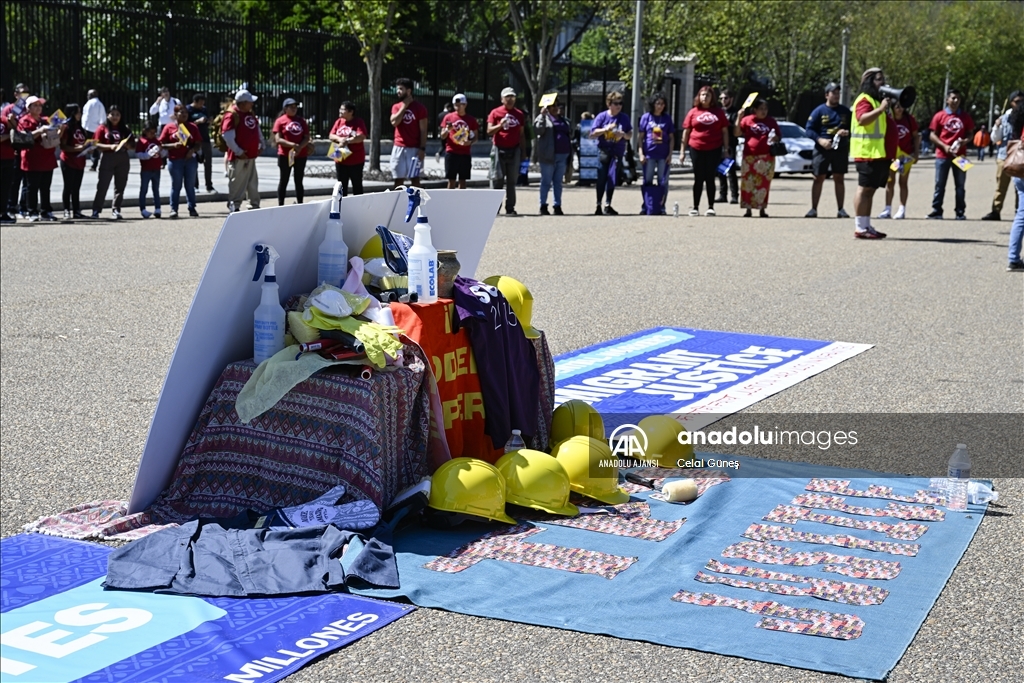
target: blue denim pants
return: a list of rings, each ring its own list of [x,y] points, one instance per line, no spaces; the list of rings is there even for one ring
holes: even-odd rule
[[[554,192],[553,206],[561,206],[561,200],[563,181],[565,175],[568,153],[556,153],[554,163],[550,164],[540,164],[541,169],[540,202],[541,205],[546,205],[549,191],[553,186]]]
[[[185,191],[189,210],[195,210],[196,206],[195,183],[197,176],[198,164],[195,156],[183,159],[168,159],[167,167],[172,179],[172,185],[170,199],[171,211],[178,211],[181,190],[183,183]]]
[[[142,170],[140,172],[141,184],[139,198],[139,206],[140,210],[146,210],[146,202],[147,192],[150,186],[152,187],[152,193],[154,201],[154,208],[157,213],[161,210],[161,202],[159,186],[160,185],[161,169],[151,170],[152,171]]]
[[[942,213],[945,191],[950,171],[952,171],[955,188],[955,211],[957,215],[962,215],[966,212],[965,190],[966,172],[954,166],[952,159],[936,157],[935,162],[935,186],[932,207],[935,212]]]
[[[1014,177],[1013,184],[1018,196],[1018,207],[1012,224],[1010,233],[1008,259],[1010,263],[1016,263],[1021,261],[1022,243],[1024,239],[1024,178]]]
[[[662,198],[661,203],[663,207],[666,205],[668,186],[668,159],[655,159],[647,157],[644,161],[643,168],[643,184],[648,185],[652,184],[655,173],[657,174],[658,184],[664,186],[665,190],[662,194]]]

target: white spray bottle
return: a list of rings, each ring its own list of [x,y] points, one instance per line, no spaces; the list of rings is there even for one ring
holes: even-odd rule
[[[336,287],[341,287],[346,275],[348,259],[348,249],[343,237],[343,224],[341,220],[341,205],[343,194],[343,186],[341,182],[336,182],[332,196],[330,212],[326,227],[326,233],[324,241],[320,244],[318,254],[318,270],[317,281],[318,285],[325,282]]]
[[[435,303],[438,299],[437,251],[433,246],[431,240],[431,228],[423,211],[422,204],[429,200],[429,196],[417,189],[409,188],[409,208],[407,212],[406,221],[410,219],[414,206],[419,205],[413,245],[408,252],[408,288],[410,293],[416,291],[418,303]]]
[[[285,311],[281,305],[275,271],[275,261],[279,258],[279,254],[272,246],[258,243],[255,247],[257,258],[257,266],[253,281],[259,280],[260,274],[265,274],[260,305],[254,310],[254,361],[259,364],[268,359],[284,348],[285,321]]]

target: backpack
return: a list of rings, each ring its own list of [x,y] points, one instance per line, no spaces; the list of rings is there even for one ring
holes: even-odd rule
[[[228,146],[222,135],[222,125],[226,114],[234,117],[236,113],[230,109],[226,109],[218,114],[213,120],[210,131],[211,140],[216,148],[225,154],[228,150]],[[237,126],[237,120],[233,119],[233,121]]]

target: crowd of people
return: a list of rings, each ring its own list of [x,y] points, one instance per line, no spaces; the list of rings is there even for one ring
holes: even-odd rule
[[[72,102],[43,115],[46,101],[19,83],[14,100],[0,109],[0,206],[3,223],[14,222],[18,212],[31,221],[54,221],[49,191],[55,169],[62,169],[64,218],[84,218],[79,194],[86,170],[98,172],[91,217],[99,218],[113,181],[112,216],[120,220],[133,154],[140,164],[139,211],[144,218],[161,217],[161,173],[166,168],[171,178],[170,217],[178,217],[181,190],[185,191],[188,214],[195,217],[200,160],[204,165],[206,190],[212,193],[212,146],[224,151],[229,211],[260,207],[256,159],[268,145],[253,109],[257,97],[246,89],[239,89],[212,120],[201,93],[187,107],[164,87],[149,109],[150,121],[135,135],[117,106],[106,108],[92,89],[84,106]],[[1020,204],[1021,181],[1002,171],[1009,143],[1020,138],[1024,112],[1024,93],[1015,90],[991,131],[975,125],[958,90],[949,90],[945,107],[933,116],[926,130],[891,92],[883,93],[885,72],[875,67],[864,72],[852,110],[840,104],[840,85],[830,82],[824,89],[825,101],[811,112],[804,130],[813,143],[810,218],[816,218],[824,181],[833,178],[838,218],[850,218],[845,209],[845,179],[852,158],[858,176],[854,205],[855,238],[881,239],[887,236],[872,224],[873,195],[884,188],[886,201],[875,219],[906,218],[910,172],[928,142],[935,150],[935,182],[929,219],[942,219],[949,174],[953,176],[955,218],[966,219],[967,150],[973,141],[979,162],[991,144],[996,158],[996,187],[991,209],[981,220],[999,220],[1012,181]],[[563,183],[571,176],[573,150],[578,154],[581,131],[597,144],[595,215],[618,215],[612,205],[615,189],[632,160],[632,120],[623,110],[624,94],[613,90],[605,99],[606,109],[573,131],[556,94],[546,95],[530,131],[513,87],[500,91],[501,104],[488,113],[482,132],[491,139],[489,179],[493,188],[505,190],[505,214],[516,215],[516,192],[531,143],[541,171],[539,213],[561,215]],[[756,96],[739,108],[731,91],[702,86],[680,125],[681,150],[691,161],[693,199],[689,214],[715,216],[715,202],[739,204],[746,217],[766,217],[777,157],[787,153],[779,123],[770,115],[767,100]],[[677,131],[664,93],[653,94],[638,122],[637,157],[641,166],[643,214],[664,214]],[[395,132],[389,163],[394,186],[420,183],[427,145],[428,109],[416,99],[413,80],[401,77],[395,84],[397,98],[389,115]],[[299,101],[286,97],[270,130],[279,168],[278,205],[284,204],[289,183],[294,182],[296,202],[303,203],[305,166],[314,149],[310,127],[301,114]],[[481,137],[481,124],[467,112],[468,98],[460,92],[440,115],[438,127],[448,188],[465,188],[472,172],[472,147]],[[362,194],[367,126],[351,101],[344,101],[329,133],[330,155],[346,194]],[[1019,211],[1011,234],[1010,269],[1021,270]]]

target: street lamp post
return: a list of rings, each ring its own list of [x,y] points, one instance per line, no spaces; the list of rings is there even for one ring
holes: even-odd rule
[[[956,48],[953,44],[946,45],[946,50],[948,54],[947,61],[947,69],[943,93],[941,103],[944,106],[949,93],[950,85],[950,80],[951,60]]]
[[[635,36],[632,87],[631,118],[633,129],[632,139],[635,150],[639,144],[638,124],[640,115],[640,102],[642,82],[641,72],[642,24],[643,20],[644,0],[637,0],[636,5]]]
[[[850,34],[851,32],[849,26],[845,26],[842,31],[842,54],[840,84],[840,101],[843,106],[847,106],[846,70],[847,64],[847,56]]]

